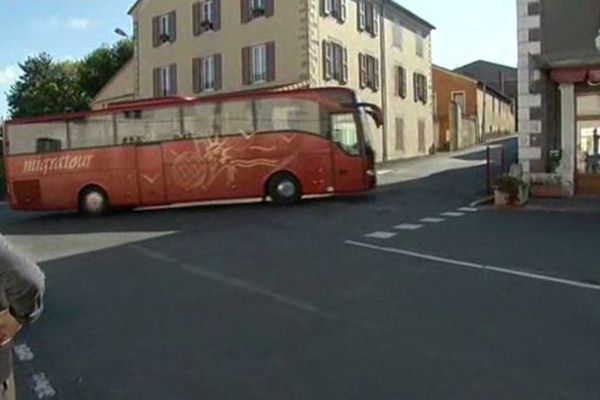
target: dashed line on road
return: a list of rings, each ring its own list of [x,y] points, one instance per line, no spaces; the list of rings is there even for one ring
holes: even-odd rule
[[[449,265],[479,270],[492,272],[505,275],[509,275],[527,279],[540,281],[557,284],[589,290],[600,291],[600,285],[571,280],[545,275],[527,272],[519,270],[498,267],[451,259],[427,254],[419,253],[397,248],[383,247],[349,240],[344,243],[353,246],[383,252],[396,254],[419,259],[426,260]]]
[[[397,230],[414,231],[423,228],[423,225],[419,224],[413,224],[406,223],[395,226],[394,229]]]
[[[462,212],[446,212],[439,214],[444,217],[448,217],[455,218],[462,217],[466,214]]]
[[[459,208],[458,211],[461,212],[471,213],[478,212],[478,209],[473,207],[461,207],[463,208]]]
[[[34,354],[27,344],[23,343],[14,345],[13,350],[18,360],[22,362],[32,361],[34,358]]]
[[[370,233],[365,235],[365,237],[375,239],[380,239],[385,240],[390,239],[396,236],[398,234],[390,232],[384,232],[378,231],[376,232]]]
[[[32,376],[33,385],[33,389],[38,399],[45,399],[55,397],[56,393],[49,380],[44,373],[39,373]]]
[[[420,222],[424,223],[433,224],[438,224],[446,221],[446,219],[442,218],[427,217],[420,220]]]

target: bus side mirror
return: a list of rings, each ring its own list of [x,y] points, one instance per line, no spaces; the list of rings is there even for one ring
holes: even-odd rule
[[[363,108],[366,113],[372,117],[377,127],[380,128],[384,123],[383,119],[383,115],[382,111],[380,107],[374,104],[370,103],[357,103],[355,107]]]
[[[366,112],[372,117],[375,123],[377,128],[379,128],[383,126],[383,118],[381,114],[372,110],[367,110]]]

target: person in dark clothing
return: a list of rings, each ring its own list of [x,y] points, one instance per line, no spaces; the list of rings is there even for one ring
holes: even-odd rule
[[[45,289],[45,278],[39,267],[9,244],[4,237],[0,235],[0,400],[15,400],[15,393],[11,354],[13,341],[23,325],[33,323],[40,315],[43,308],[43,296]]]

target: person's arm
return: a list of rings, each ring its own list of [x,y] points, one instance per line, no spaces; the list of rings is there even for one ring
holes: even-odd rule
[[[0,235],[0,281],[4,295],[8,303],[10,314],[21,324],[26,324],[34,322],[40,315],[43,309],[43,296],[45,289],[45,280],[44,275],[38,266],[32,261],[19,252],[12,246]]]

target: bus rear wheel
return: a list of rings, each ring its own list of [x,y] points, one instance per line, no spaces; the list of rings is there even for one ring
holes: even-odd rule
[[[280,205],[290,205],[298,203],[302,197],[302,189],[298,180],[292,175],[288,173],[280,173],[273,176],[269,181],[267,190],[268,194],[275,204]]]
[[[79,200],[79,208],[80,212],[90,216],[99,216],[105,214],[109,208],[109,204],[108,197],[105,192],[101,189],[97,187],[88,187],[81,192]]]

